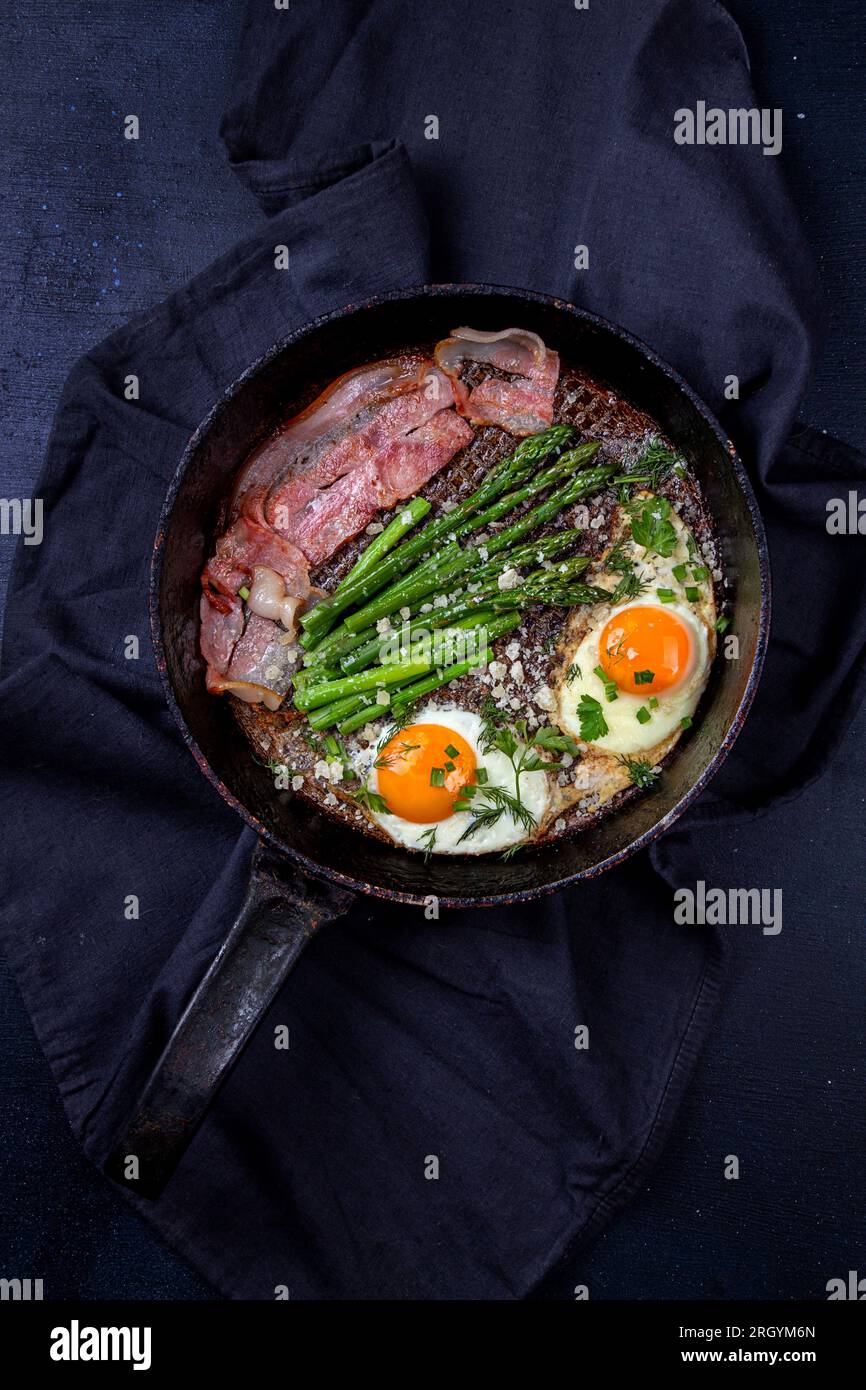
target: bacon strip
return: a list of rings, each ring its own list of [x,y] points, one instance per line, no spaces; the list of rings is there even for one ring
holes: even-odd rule
[[[291,473],[298,476],[314,470],[319,458],[336,442],[357,429],[373,410],[394,397],[414,389],[432,364],[421,355],[407,355],[355,369],[336,379],[304,410],[280,427],[276,434],[254,451],[239,474],[230,503],[230,518],[244,513],[262,522],[262,505],[269,491]],[[310,496],[318,484],[312,483]]]
[[[381,407],[365,425],[334,447],[299,479],[292,478],[271,493],[265,504],[265,517],[282,536],[296,544],[315,567],[366,525],[379,509],[391,507],[398,500],[413,495],[472,437],[472,430],[449,408],[455,399],[448,378],[431,366],[421,387]]]
[[[539,335],[517,328],[510,328],[497,333],[481,332],[464,327],[453,330],[451,336],[438,342],[435,351],[436,364],[452,379],[458,410],[475,424],[495,425],[518,437],[527,436],[549,427],[553,419],[554,394],[559,374],[559,355],[545,346]],[[469,390],[460,379],[460,371],[467,362],[485,363],[511,375],[511,380],[490,376]]]
[[[210,690],[225,688],[220,682],[225,678],[266,683],[255,678],[268,667],[273,668],[270,689],[282,696],[287,688],[292,656],[282,638],[293,629],[295,612],[311,593],[308,562],[302,552],[271,529],[242,516],[217,543],[215,553],[202,574],[200,647],[208,666],[207,683]],[[244,586],[250,591],[245,620],[243,603],[237,591]]]
[[[222,693],[229,690],[249,703],[263,703],[272,710],[277,709],[290,685],[294,663],[283,640],[286,634],[280,625],[251,612],[247,618],[243,634],[235,647],[224,675],[210,665],[207,674],[207,688],[212,693]]]
[[[320,564],[369,522],[376,512],[414,494],[473,436],[470,426],[455,413],[452,381],[429,360],[418,355],[386,360],[344,375],[251,455],[240,475],[229,505],[230,527],[220,539],[202,577],[200,649],[208,664],[207,685],[212,693],[232,692],[240,698],[277,709],[290,684],[296,656],[286,636],[294,633],[295,614],[310,601],[310,569]],[[242,587],[250,592],[245,602],[237,593]]]
[[[402,438],[388,441],[371,457],[312,499],[292,521],[289,529],[292,539],[304,552],[314,567],[331,555],[347,540],[365,527],[378,510],[392,508],[397,501],[414,496],[473,436],[472,428],[452,410],[442,410],[432,419]]]

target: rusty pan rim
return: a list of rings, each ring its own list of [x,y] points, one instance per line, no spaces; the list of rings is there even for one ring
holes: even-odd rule
[[[755,654],[743,693],[726,733],[701,775],[666,814],[630,843],[592,866],[543,884],[485,896],[438,895],[440,905],[451,908],[498,906],[529,902],[598,876],[617,866],[667,832],[704,791],[728,755],[745,722],[761,678],[769,636],[772,599],[768,546],[758,502],[738,451],[713,414],[686,380],[644,341],[612,321],[555,296],[500,284],[444,282],[413,286],[380,294],[324,313],[281,338],[248,366],[225,390],[190,437],[166,493],[153,546],[149,586],[149,617],[156,666],[169,710],[199,768],[224,801],[271,848],[313,876],[377,899],[413,906],[423,906],[426,897],[349,876],[319,863],[281,838],[253,815],[216,773],[193,736],[170,681],[162,630],[160,595],[163,555],[175,500],[184,479],[189,461],[245,385],[284,351],[324,325],[391,302],[454,295],[501,295],[552,308],[574,319],[596,326],[630,345],[678,388],[708,425],[722,447],[735,480],[745,500],[753,528],[759,566],[760,596]]]

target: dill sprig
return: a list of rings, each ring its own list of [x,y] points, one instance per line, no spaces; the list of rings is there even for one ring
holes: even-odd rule
[[[403,739],[393,753],[386,754],[382,754],[373,762],[373,767],[378,770],[392,767],[395,763],[403,758],[407,753],[417,749],[421,746],[417,744],[411,744]],[[396,735],[393,735],[388,741],[390,743]]]
[[[637,598],[649,588],[649,580],[642,580],[633,569],[628,572],[623,574],[619,582],[609,597],[611,603],[615,605],[621,602]]]
[[[520,792],[520,779],[524,773],[559,768],[562,762],[543,760],[539,750],[549,753],[566,752],[573,756],[579,756],[579,750],[574,740],[554,726],[545,726],[530,733],[526,720],[518,720],[514,728],[509,727],[503,714],[488,696],[482,708],[482,725],[481,748],[486,753],[496,749],[509,759],[514,775],[514,794],[501,787],[483,784],[481,797],[476,799],[469,810],[471,822],[457,843],[470,839],[481,830],[496,825],[507,811],[528,835],[537,825],[536,819],[523,802]]]
[[[633,784],[642,789],[649,789],[656,783],[660,775],[646,760],[634,759],[624,755],[618,759],[622,766],[626,769]]]
[[[485,790],[486,803],[472,806],[470,824],[461,836],[458,844],[470,839],[481,830],[496,825],[506,812],[529,834],[538,822],[519,797],[500,787],[486,785]]]
[[[676,464],[681,463],[680,457],[656,437],[651,440],[624,479],[618,484],[617,489],[620,502],[625,504],[629,499],[631,490],[638,486],[647,488],[651,491],[656,491],[666,475]]]

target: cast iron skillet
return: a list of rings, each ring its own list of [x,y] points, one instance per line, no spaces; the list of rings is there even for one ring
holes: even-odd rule
[[[530,899],[602,873],[661,834],[701,792],[724,759],[743,723],[760,676],[769,622],[769,572],[763,528],[753,492],[733,446],[693,390],[645,345],[602,319],[543,295],[495,287],[439,285],[404,291],[327,315],[279,342],[233,384],[190,440],[168,493],[154,547],[150,606],[154,644],[169,706],[194,757],[219,793],[259,834],[249,891],[240,916],[183,1015],[107,1168],[142,1196],[160,1192],[213,1095],[316,927],[346,911],[358,892],[417,905],[434,894],[443,906],[495,905]],[[421,857],[378,843],[316,813],[309,803],[275,792],[271,774],[255,762],[225,700],[206,695],[197,638],[200,577],[230,478],[249,449],[312,383],[324,384],[354,366],[419,342],[439,339],[460,323],[486,328],[518,325],[538,332],[545,342],[653,417],[694,468],[716,524],[724,569],[732,587],[733,630],[739,638],[739,660],[719,661],[693,733],[678,746],[657,788],[571,841],[527,851],[512,859],[435,858],[425,865]]]

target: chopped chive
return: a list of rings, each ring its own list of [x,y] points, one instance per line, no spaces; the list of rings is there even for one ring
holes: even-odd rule
[[[684,583],[687,575],[687,566],[685,563],[681,563],[673,567],[672,573],[679,583]]]
[[[636,718],[639,723],[644,724],[650,721],[651,717],[649,710],[645,706],[641,706],[636,713]]]
[[[434,767],[430,770],[429,786],[440,788],[445,786],[445,773],[444,768]]]
[[[654,696],[651,696],[648,701],[648,705],[650,709],[654,709],[658,707],[658,698]]]
[[[238,595],[245,601],[249,599],[250,595],[250,589],[246,586],[241,586],[238,591]]]
[[[488,774],[486,768],[482,766],[476,767],[476,780],[479,785],[485,785],[488,780]]]
[[[688,601],[693,603],[698,601],[700,597],[700,593],[698,588],[694,586],[687,586],[685,589],[685,595]]]
[[[445,764],[445,771],[449,773],[455,771],[455,763],[449,760]]]
[[[672,603],[675,599],[675,595],[674,591],[668,588],[658,588],[656,592],[659,599],[662,603]]]
[[[692,717],[688,716],[682,717],[680,722],[681,726],[684,730],[692,727],[693,721]]]
[[[477,789],[475,784],[469,783],[464,785],[461,791],[461,798],[472,798],[475,794]]]
[[[723,616],[717,619],[715,626],[716,631],[721,634],[725,633],[730,626],[731,622],[730,618]]]
[[[654,672],[648,669],[634,673],[634,681],[635,685],[651,684],[654,679]]]
[[[695,580],[699,582],[705,581],[709,575],[708,569],[704,566],[693,566],[692,573]]]
[[[453,804],[453,809],[456,811],[462,811],[470,809],[472,801],[462,798],[457,800]]]
[[[445,747],[444,751],[447,757],[451,759],[456,759],[459,755],[459,751],[452,745],[450,744]]]
[[[608,702],[612,702],[618,698],[616,683],[608,677],[601,665],[594,667],[594,673],[604,686],[606,699]]]

